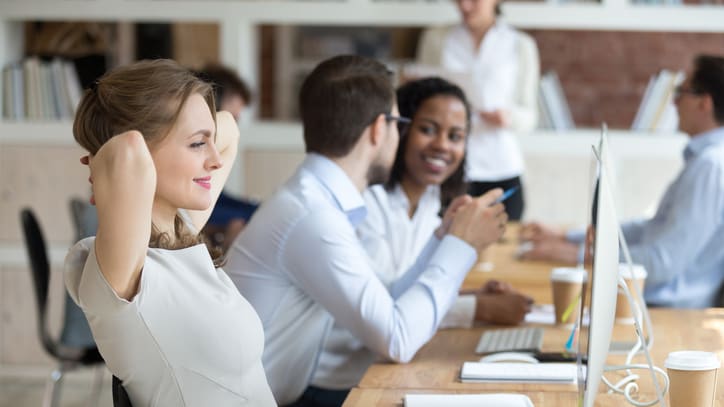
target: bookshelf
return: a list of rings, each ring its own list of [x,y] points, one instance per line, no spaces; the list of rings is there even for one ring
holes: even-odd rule
[[[258,81],[258,64],[257,27],[262,24],[297,26],[311,25],[346,26],[422,27],[456,22],[458,18],[456,10],[449,0],[341,0],[269,1],[247,0],[66,0],[61,3],[51,0],[2,0],[0,7],[0,64],[20,58],[22,44],[22,21],[35,20],[150,21],[214,22],[220,25],[221,62],[236,67],[252,84]],[[706,5],[658,5],[631,3],[626,0],[602,0],[598,2],[585,2],[549,0],[505,2],[502,6],[505,19],[513,25],[525,29],[615,30],[638,31],[724,32],[724,6]]]
[[[456,10],[449,0],[306,0],[302,1],[282,0],[211,0],[66,0],[61,3],[51,0],[2,0],[0,7],[0,64],[19,59],[22,46],[22,20],[71,20],[160,22],[213,22],[219,24],[222,63],[237,67],[244,77],[253,84],[258,83],[258,27],[263,24],[285,25],[287,30],[294,32],[296,26],[343,26],[422,27],[456,22],[458,18]],[[502,5],[505,19],[514,26],[527,29],[604,30],[687,32],[724,32],[724,6],[706,5],[660,5],[632,3],[627,0],[603,0],[599,2],[548,0],[506,2]]]

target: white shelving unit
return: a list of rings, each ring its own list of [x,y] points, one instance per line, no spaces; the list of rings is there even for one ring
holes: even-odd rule
[[[452,1],[443,1],[310,0],[299,1],[281,0],[63,0],[1,0],[0,5],[0,65],[20,59],[22,50],[22,22],[30,20],[54,20],[190,22],[214,22],[220,25],[221,62],[235,67],[253,86],[259,82],[258,61],[259,56],[257,27],[262,24],[422,27],[457,22],[458,16]],[[602,3],[550,2],[507,2],[503,4],[503,13],[507,21],[520,28],[547,29],[724,32],[724,6],[635,5],[623,0],[602,0]],[[0,119],[0,145],[7,143],[69,144],[69,125],[65,123],[9,123]],[[268,137],[252,147],[260,149],[275,145],[275,133],[283,133],[283,125],[265,124],[265,128],[277,128],[280,132],[270,131]],[[235,171],[236,177],[230,180],[231,191],[240,192],[244,189],[241,171]],[[253,129],[258,125],[250,116],[245,125]],[[244,147],[252,148],[247,142]]]
[[[309,0],[301,1],[279,0],[211,0],[67,0],[60,2],[53,0],[3,0],[0,4],[0,64],[19,59],[22,47],[22,22],[30,20],[155,21],[215,22],[219,24],[221,33],[221,58],[223,63],[237,67],[244,77],[254,84],[258,79],[258,45],[256,29],[260,24],[372,26],[425,26],[454,23],[459,18],[451,1],[367,0]],[[656,31],[724,32],[724,6],[645,5],[631,4],[625,0],[604,0],[600,3],[550,2],[507,2],[502,5],[505,19],[513,25],[524,29],[566,29]]]

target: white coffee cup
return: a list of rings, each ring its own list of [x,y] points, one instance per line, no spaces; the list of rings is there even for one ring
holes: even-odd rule
[[[634,264],[630,268],[628,264],[623,263],[619,265],[619,275],[623,277],[628,287],[630,293],[635,302],[639,305],[643,304],[643,300],[637,296],[637,289],[634,285],[638,286],[638,291],[643,292],[644,284],[647,277],[647,271],[641,264]],[[633,324],[634,320],[629,302],[623,291],[619,286],[616,307],[616,322],[622,324]]]
[[[577,319],[579,314],[580,304],[575,304],[567,319],[563,321],[563,315],[572,304],[580,299],[581,292],[583,285],[587,278],[587,273],[585,269],[560,267],[561,268],[554,268],[551,273],[551,283],[556,324],[561,325],[572,325]]]
[[[664,364],[667,369],[670,381],[669,394],[669,407],[711,407],[715,399],[717,375],[721,363],[715,353],[689,350],[670,352]]]

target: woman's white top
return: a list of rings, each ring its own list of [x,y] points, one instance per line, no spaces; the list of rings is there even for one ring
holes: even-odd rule
[[[478,115],[473,114],[473,127],[468,144],[466,175],[472,181],[498,181],[521,175],[524,168],[523,157],[514,134],[528,132],[536,127],[538,114],[537,100],[540,71],[538,52],[534,40],[526,34],[514,29],[502,21],[497,21],[488,31],[478,47],[469,31],[462,25],[425,30],[418,50],[417,61],[422,64],[440,66],[452,72],[471,75],[472,88],[464,89],[475,111],[505,110],[510,113],[510,128],[491,127],[479,120]]]
[[[412,219],[408,216],[409,202],[402,188],[398,185],[389,192],[380,184],[367,188],[363,195],[368,213],[364,221],[357,229],[357,235],[374,263],[376,275],[388,288],[411,268],[441,221],[438,215],[440,208],[440,186],[429,186],[421,197]],[[329,389],[348,389],[357,385],[367,369],[376,359],[375,354],[365,347],[355,336],[335,322],[331,331],[325,342],[312,382],[313,385]],[[476,302],[474,295],[459,296],[441,322],[440,327],[471,327],[474,319]]]
[[[99,350],[111,372],[121,380],[134,406],[276,406],[261,363],[264,340],[261,322],[251,305],[244,299],[222,269],[215,268],[206,247],[201,244],[180,250],[148,249],[139,284],[138,294],[130,301],[118,297],[100,271],[95,255],[94,236],[79,242],[71,249],[65,260],[65,283],[71,296],[85,312]]]

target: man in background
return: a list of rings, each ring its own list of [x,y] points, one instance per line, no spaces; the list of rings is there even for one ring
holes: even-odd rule
[[[680,129],[689,135],[690,140],[684,151],[684,167],[667,189],[653,218],[623,223],[622,228],[634,262],[643,265],[648,273],[644,294],[646,302],[651,305],[684,308],[702,308],[720,305],[720,292],[724,279],[724,187],[724,57],[701,55],[694,60],[694,67],[684,83],[677,88],[675,97]],[[577,262],[579,247],[584,235],[582,231],[567,231],[535,222],[522,226],[520,239],[532,242],[532,249],[523,254],[523,259],[561,261],[573,264]]]

